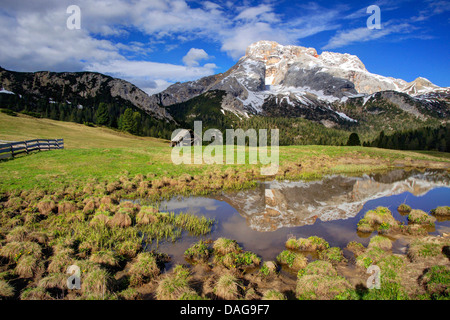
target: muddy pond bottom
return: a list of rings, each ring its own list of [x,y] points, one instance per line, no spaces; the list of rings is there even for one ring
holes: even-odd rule
[[[193,237],[186,233],[176,242],[160,242],[157,247],[153,244],[147,249],[156,249],[171,256],[171,262],[167,267],[186,262],[183,255],[185,250],[200,239],[215,239],[224,237],[236,240],[243,248],[259,255],[264,261],[275,260],[277,255],[283,250],[286,241],[290,236],[301,237],[318,236],[324,238],[332,246],[343,248],[351,241],[357,241],[367,246],[371,236],[377,233],[363,234],[356,232],[357,223],[367,211],[380,206],[389,207],[395,219],[406,224],[407,216],[401,215],[396,208],[404,202],[414,209],[420,209],[427,212],[439,206],[450,206],[450,175],[444,171],[416,171],[394,170],[386,173],[369,174],[361,177],[352,177],[340,175],[329,176],[317,181],[279,181],[261,182],[257,188],[243,191],[226,193],[210,197],[193,197],[173,198],[160,204],[160,210],[177,212],[185,212],[217,220],[212,231],[207,237]],[[437,221],[435,229],[429,233],[435,235],[450,231],[450,221]],[[393,249],[393,253],[405,253],[405,244],[400,240],[396,240]]]

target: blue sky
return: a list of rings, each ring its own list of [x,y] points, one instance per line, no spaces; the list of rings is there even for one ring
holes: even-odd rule
[[[278,43],[314,47],[318,52],[329,51],[354,54],[360,58],[370,72],[403,79],[409,82],[422,75],[439,86],[450,86],[450,41],[449,37],[450,13],[450,1],[410,1],[406,0],[346,1],[234,1],[101,0],[42,0],[38,1],[20,0],[0,0],[0,35],[2,42],[0,49],[0,65],[7,69],[21,71],[81,71],[86,70],[104,73],[130,81],[149,93],[159,92],[172,83],[197,79],[204,76],[227,71],[243,55],[248,45],[259,40],[272,40]],[[370,15],[366,10],[370,5],[378,5],[381,11],[381,29],[367,29],[366,22]],[[73,30],[67,29],[67,20],[72,16],[66,10],[71,4],[80,7],[81,28]]]

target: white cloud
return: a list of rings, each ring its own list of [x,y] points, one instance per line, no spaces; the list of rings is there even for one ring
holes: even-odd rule
[[[209,56],[203,49],[191,48],[188,52],[182,59],[183,63],[188,66],[197,66],[199,65],[199,61],[209,59]]]
[[[111,75],[128,81],[136,85],[148,93],[151,94],[162,91],[174,82],[182,82],[191,80],[214,74],[217,67],[215,64],[209,63],[202,66],[187,66],[147,61],[131,61],[124,59],[118,59],[104,62],[94,62],[88,65],[85,70],[90,71],[94,71]]]
[[[296,18],[287,19],[275,10],[275,2],[252,5],[237,7],[235,3],[222,1],[217,4],[212,1],[195,2],[195,6],[185,0],[89,0],[76,0],[77,4],[81,9],[81,30],[70,30],[66,28],[67,6],[73,4],[71,0],[42,0],[38,2],[26,0],[17,0],[4,2],[0,11],[0,37],[2,41],[0,48],[0,65],[6,68],[21,71],[49,70],[56,71],[69,71],[92,70],[124,78],[137,84],[148,92],[161,88],[172,82],[192,80],[215,72],[217,67],[214,63],[201,64],[211,57],[203,48],[191,48],[184,57],[180,57],[184,65],[152,62],[155,46],[163,43],[167,52],[189,41],[200,39],[205,42],[216,43],[221,50],[236,60],[244,54],[248,45],[259,40],[273,40],[283,44],[296,44],[302,39],[329,30],[338,30],[342,25],[349,7],[336,5],[328,8],[312,3],[305,3]],[[358,28],[341,31],[331,38],[324,48],[337,48],[347,44],[372,40],[392,34],[409,35],[406,26],[402,28],[400,23],[385,26],[383,30],[369,30],[365,28]],[[422,11],[419,20],[446,11],[446,1],[433,1]],[[139,41],[128,41],[127,36],[137,32],[143,33]],[[394,0],[377,0],[388,4]],[[359,16],[362,12],[356,12],[353,16]]]
[[[369,29],[366,27],[357,28],[348,30],[341,31],[331,38],[326,45],[321,48],[325,50],[338,48],[358,42],[365,42],[377,39],[379,39],[391,34],[406,34],[411,32],[416,29],[409,24],[405,23],[395,24],[385,23],[382,29]]]
[[[277,22],[281,21],[273,11],[273,6],[262,4],[256,7],[248,7],[243,9],[235,18],[235,20],[253,21],[268,22],[275,23],[273,22]]]

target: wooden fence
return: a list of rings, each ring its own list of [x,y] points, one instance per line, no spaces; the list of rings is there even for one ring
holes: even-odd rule
[[[35,140],[20,141],[18,142],[0,143],[0,159],[10,158],[23,153],[27,153],[38,150],[43,151],[55,149],[64,149],[64,143],[63,139],[33,139]]]

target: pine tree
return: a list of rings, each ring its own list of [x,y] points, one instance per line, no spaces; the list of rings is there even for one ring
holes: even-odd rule
[[[347,146],[360,146],[361,144],[358,134],[353,132],[354,133],[351,133],[347,142]]]
[[[110,120],[108,106],[104,103],[103,102],[99,104],[97,111],[95,115],[96,119],[96,123],[99,125],[108,125]]]

